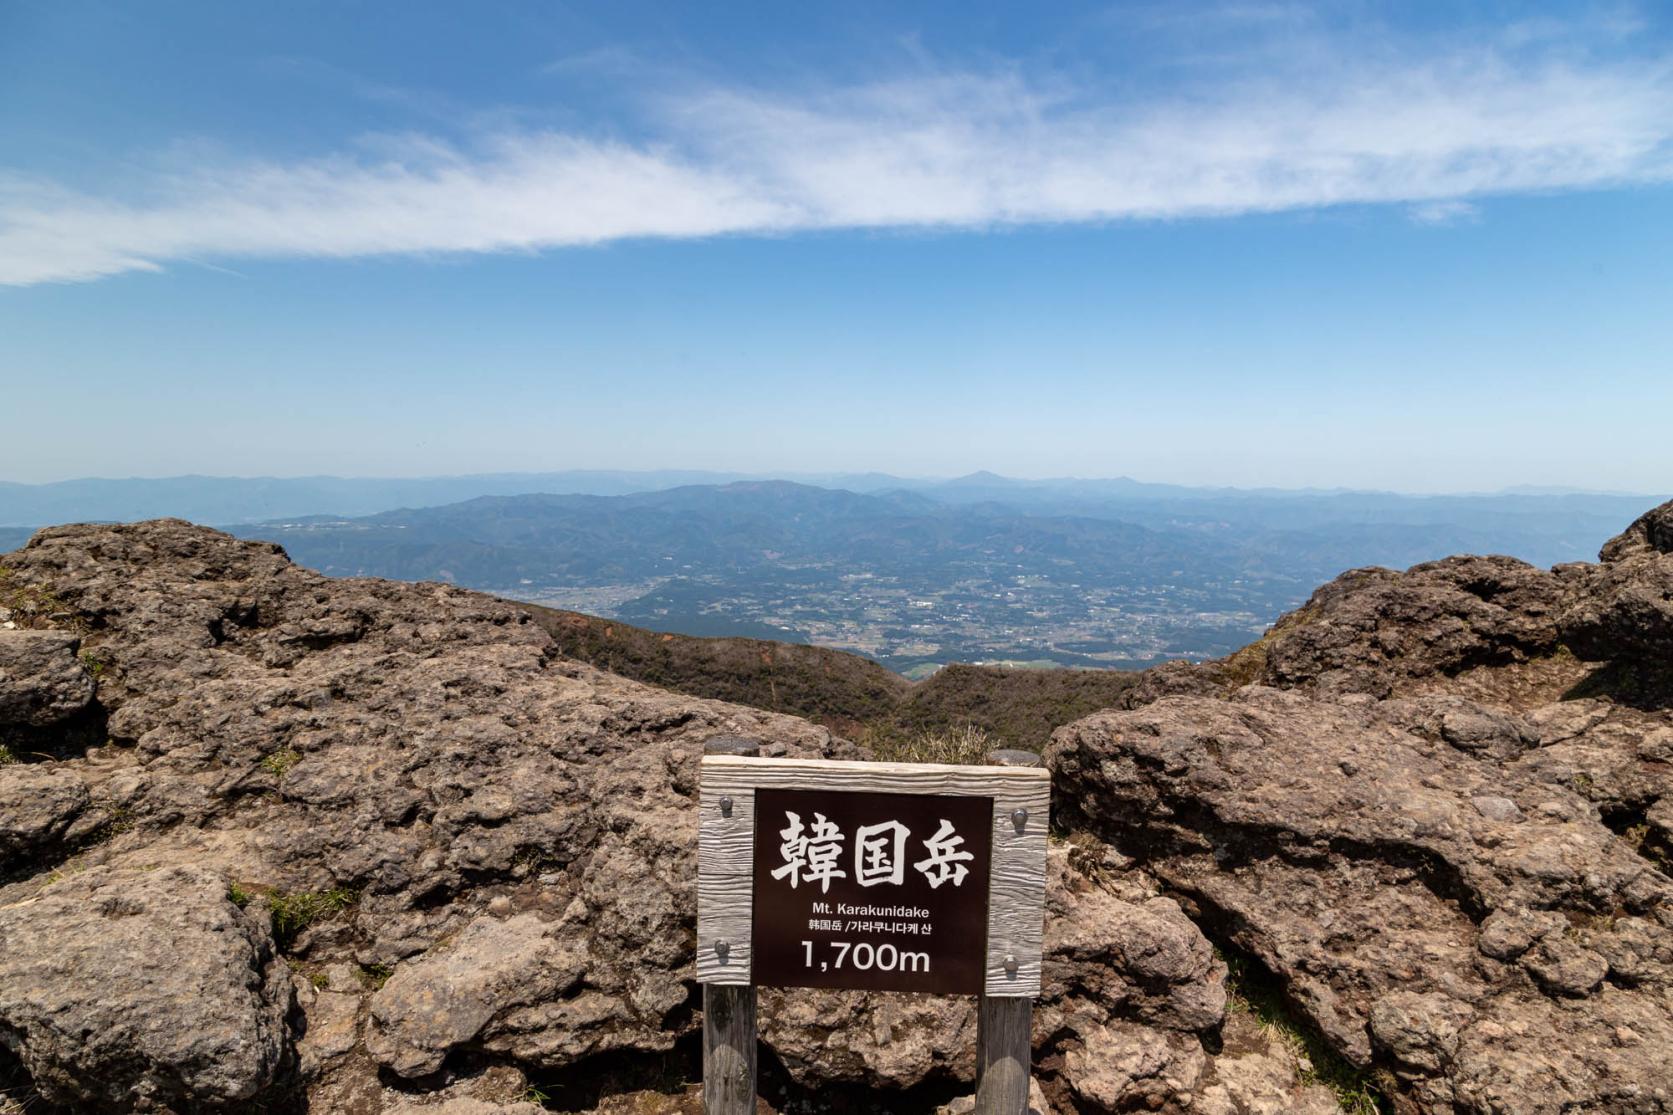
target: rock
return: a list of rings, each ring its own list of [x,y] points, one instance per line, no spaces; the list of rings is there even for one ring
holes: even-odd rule
[[[359,1013],[362,1002],[361,995],[331,991],[318,991],[306,996],[305,1010],[306,1028],[298,1049],[304,1059],[312,1058],[316,1063],[347,1055],[359,1045]]]
[[[1331,1090],[1322,1084],[1304,1082],[1305,1071],[1297,1053],[1272,1029],[1261,1025],[1244,1012],[1228,1018],[1224,1050],[1214,1058],[1191,1111],[1206,1115],[1339,1115],[1342,1110]]]
[[[470,923],[452,944],[402,966],[372,1000],[368,1049],[379,1062],[405,1078],[433,1074],[455,1049],[486,1049],[510,1054],[528,1062],[551,1057],[526,1035],[533,1029],[551,1042],[576,1045],[564,1051],[576,1057],[587,1043],[580,1033],[572,1034],[567,1022],[583,1033],[586,1023],[607,1017],[610,1006],[597,1000],[575,1002],[588,963],[585,951],[574,943],[555,939],[539,916],[526,914],[504,921],[486,917]]]
[[[1048,851],[1045,953],[1037,1017],[1044,1030],[1072,1029],[1083,1017],[1099,1022],[1120,1016],[1178,1032],[1199,1033],[1213,1030],[1221,1024],[1226,1011],[1225,964],[1215,956],[1212,945],[1174,900],[1158,896],[1153,885],[1104,867],[1093,848],[1057,846]]]
[[[1478,795],[1471,799],[1473,805],[1483,816],[1496,821],[1513,821],[1521,818],[1521,810],[1512,799],[1497,795]]]
[[[1412,1089],[1452,1105],[1461,1058],[1475,1032],[1546,1033],[1540,1064],[1521,1064],[1523,1088],[1533,1091],[1545,1071],[1593,1082],[1568,1089],[1579,1104],[1611,1093],[1559,1036],[1564,1026],[1613,1026],[1621,1012],[1673,1026],[1657,962],[1643,961],[1645,940],[1633,924],[1673,926],[1673,883],[1604,826],[1586,800],[1538,778],[1537,768],[1494,759],[1492,750],[1462,750],[1414,731],[1403,702],[1317,696],[1250,687],[1227,699],[1168,697],[1136,710],[1101,713],[1059,730],[1045,753],[1061,801],[1075,804],[1059,821],[1097,831],[1191,901],[1210,925],[1281,980],[1292,1003],[1335,1049],[1357,1066],[1392,1058]],[[1600,994],[1610,954],[1658,973],[1637,990]],[[1652,1059],[1617,1049],[1611,1070],[1632,1079],[1653,1079]],[[1571,940],[1571,917],[1590,927]],[[1539,807],[1506,809],[1518,799]],[[1473,1083],[1464,1093],[1488,1095]]]
[[[1621,557],[1599,569],[1587,588],[1560,617],[1562,639],[1584,658],[1618,661],[1640,660],[1657,667],[1665,667],[1669,651],[1673,649],[1673,553],[1646,551],[1635,556]]]
[[[1446,995],[1396,991],[1374,1003],[1369,1014],[1369,1025],[1374,1042],[1402,1066],[1428,1074],[1440,1074],[1456,1056],[1460,1042],[1460,1032],[1474,1017],[1473,1008]]]
[[[776,1052],[793,1081],[814,1089],[822,1082],[874,1082],[888,1088],[907,1088],[939,1075],[973,1082],[977,1031],[973,999],[947,997],[839,992],[798,989],[765,989],[760,993],[758,1024],[764,1041]]]
[[[1477,948],[1485,955],[1504,961],[1514,960],[1528,950],[1534,942],[1549,934],[1561,931],[1568,924],[1561,915],[1548,911],[1530,911],[1512,905],[1495,911],[1481,922]]]
[[[1195,1090],[1208,1061],[1198,1040],[1182,1034],[1161,1034],[1130,1023],[1115,1022],[1107,1026],[1091,1026],[1082,1032],[1065,1057],[1064,1076],[1075,1099],[1095,1111],[1145,1110],[1186,1101]]]
[[[543,1115],[544,1109],[540,1105],[530,1102],[499,1103],[466,1097],[444,1099],[438,1103],[429,1103],[416,1099],[405,1099],[386,1109],[387,1115]]]
[[[94,868],[0,904],[0,1032],[48,1101],[106,1111],[212,1109],[250,1102],[275,1078],[291,1047],[286,1017],[291,1001],[290,975],[265,929],[230,902],[224,878],[199,868],[179,866],[147,871]]]
[[[1585,591],[1576,597],[1560,618],[1561,636],[1576,652],[1588,658],[1615,661],[1639,661],[1665,672],[1669,649],[1673,651],[1673,501],[1652,509],[1603,546],[1600,556],[1603,564],[1591,572]]]
[[[1600,561],[1607,564],[1631,558],[1673,553],[1673,501],[1669,501],[1647,512],[1632,523],[1627,529],[1604,544],[1599,555]]]
[[[1037,1078],[1030,1077],[1027,1104],[1022,1115],[1052,1115],[1052,1109],[1048,1103]],[[971,1115],[975,1108],[975,1097],[972,1093],[936,1108],[935,1115]]]
[[[76,654],[80,639],[66,632],[41,630],[0,630],[0,725],[49,726],[84,710],[94,699],[94,680]]]
[[[1556,619],[1569,594],[1559,576],[1506,557],[1457,557],[1418,565],[1403,574],[1381,569],[1353,570],[1317,590],[1302,609],[1280,620],[1264,642],[1257,681],[1277,687],[1309,686],[1326,692],[1365,693],[1383,698],[1405,687],[1410,679],[1454,675],[1470,667],[1522,661],[1553,652],[1559,640]]]
[[[1565,996],[1584,996],[1598,988],[1608,971],[1608,964],[1602,956],[1556,934],[1548,934],[1522,957],[1521,963],[1548,991]]]
[[[1660,838],[1664,842],[1673,843],[1673,795],[1660,799],[1646,811],[1646,823]]]
[[[23,860],[24,856],[59,842],[74,823],[90,806],[90,794],[85,781],[74,771],[47,764],[11,764],[0,766],[0,872]]]
[[[437,1103],[428,1103],[423,1100],[400,1100],[391,1107],[383,1108],[385,1115],[542,1115],[546,1110],[537,1103],[495,1103],[488,1100],[475,1100],[469,1097],[457,1097]]]

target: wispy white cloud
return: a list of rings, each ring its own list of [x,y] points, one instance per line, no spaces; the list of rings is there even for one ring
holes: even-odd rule
[[[1458,199],[1444,199],[1420,203],[1411,207],[1408,214],[1414,223],[1434,227],[1441,227],[1475,221],[1480,217],[1480,207],[1474,203]]]
[[[95,195],[17,179],[0,180],[0,284],[85,280],[187,260],[529,251],[639,237],[692,237],[839,228],[976,228],[1033,223],[1207,217],[1359,203],[1405,205],[1417,220],[1458,219],[1475,198],[1673,181],[1673,62],[1553,56],[1530,62],[1492,49],[1437,57],[1335,65],[1136,99],[1115,97],[1014,71],[929,75],[793,95],[730,87],[689,91],[648,114],[636,140],[609,139],[539,130],[506,130],[468,142],[404,135],[306,162],[204,160],[136,186]]]

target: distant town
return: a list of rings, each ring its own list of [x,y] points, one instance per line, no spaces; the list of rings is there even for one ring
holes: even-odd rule
[[[1199,659],[1227,654],[1261,635],[1273,601],[1237,582],[1098,585],[1054,581],[1038,574],[1000,570],[977,572],[943,583],[879,572],[838,572],[788,569],[784,578],[736,578],[698,574],[630,584],[556,589],[517,585],[496,590],[501,595],[684,634],[737,635],[793,640],[864,653],[911,677],[921,677],[951,660],[1029,668],[1063,667],[1138,668],[1171,658]],[[1300,603],[1300,594],[1282,603]]]

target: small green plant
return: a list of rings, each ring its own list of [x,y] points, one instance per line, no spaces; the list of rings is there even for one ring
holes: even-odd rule
[[[82,857],[78,856],[65,861],[56,868],[47,876],[46,885],[52,886],[87,870],[87,865]]]
[[[89,649],[83,649],[78,656],[82,664],[95,679],[101,676],[107,668],[107,664],[101,656],[96,651]]]
[[[0,566],[0,608],[7,612],[11,621],[21,628],[56,628],[85,634],[87,626],[61,598],[49,590],[22,583],[15,572],[8,567]]]
[[[17,755],[5,744],[0,743],[0,766],[4,766],[14,764],[21,761]]]
[[[1381,1072],[1356,1068],[1328,1046],[1316,1030],[1295,1018],[1275,981],[1240,956],[1221,953],[1228,967],[1227,987],[1227,1012],[1250,1015],[1261,1028],[1269,1033],[1289,1050],[1298,1064],[1298,1076],[1303,1084],[1322,1084],[1332,1090],[1342,1111],[1350,1115],[1380,1115],[1393,1109],[1386,1097],[1392,1092],[1393,1082]]]
[[[236,881],[228,883],[228,899],[241,909],[247,907],[254,897],[251,893],[243,889]]]
[[[543,1106],[550,1102],[551,1097],[537,1085],[531,1083],[526,1089],[522,1098],[524,1102],[531,1103]]]
[[[323,971],[315,971],[309,975],[309,980],[312,986],[319,990],[327,990],[330,986],[330,977]]]
[[[89,843],[101,842],[130,831],[134,826],[134,819],[130,810],[124,806],[113,805],[105,807],[106,819],[89,839]]]
[[[281,952],[289,952],[302,932],[317,922],[349,907],[357,900],[358,894],[352,890],[336,888],[328,891],[284,893],[274,891],[268,894],[266,904],[271,915],[273,936]]]
[[[301,760],[301,754],[295,750],[287,747],[264,756],[260,763],[261,768],[277,779],[283,778],[285,774]]]
[[[368,988],[374,990],[379,990],[386,984],[393,973],[392,965],[381,964],[363,965],[360,970],[360,977],[363,984]]]

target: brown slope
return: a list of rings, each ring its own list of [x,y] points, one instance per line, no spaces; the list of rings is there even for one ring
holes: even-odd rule
[[[690,695],[745,704],[771,711],[802,716],[895,754],[921,738],[971,730],[994,746],[1040,749],[1056,727],[1120,702],[1138,674],[1103,670],[1022,670],[955,664],[916,684],[859,655],[827,648],[744,638],[705,638],[654,632],[605,618],[524,604],[537,623],[553,637],[562,653],[612,673]]]
[[[911,693],[913,683],[862,656],[826,648],[745,638],[708,638],[656,632],[576,612],[519,603],[554,640],[560,652],[614,674],[673,690],[806,717],[849,735],[888,715]]]

